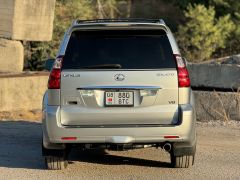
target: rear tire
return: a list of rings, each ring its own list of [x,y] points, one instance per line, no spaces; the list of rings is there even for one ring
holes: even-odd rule
[[[187,168],[191,167],[194,163],[194,155],[189,155],[177,156],[171,155],[171,163],[173,167],[178,168]]]
[[[64,157],[50,156],[46,156],[45,159],[45,165],[47,169],[52,170],[61,170],[66,168],[68,164],[68,162]]]
[[[45,163],[45,167],[50,170],[61,170],[66,168],[68,164],[67,157],[68,154],[70,150],[70,148],[68,149],[48,149],[43,146],[43,143],[42,146],[42,154],[44,158]]]

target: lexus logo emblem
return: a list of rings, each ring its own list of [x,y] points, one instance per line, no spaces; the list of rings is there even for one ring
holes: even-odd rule
[[[122,74],[116,74],[114,77],[115,80],[118,81],[123,81],[125,78],[126,77]]]

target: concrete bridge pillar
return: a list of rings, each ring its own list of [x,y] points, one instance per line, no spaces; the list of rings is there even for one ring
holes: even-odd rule
[[[55,0],[0,0],[0,72],[17,72],[22,71],[24,58],[23,56],[24,50],[21,41],[50,41],[52,38],[53,25],[55,4]]]

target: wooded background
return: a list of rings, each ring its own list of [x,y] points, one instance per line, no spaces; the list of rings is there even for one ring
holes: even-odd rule
[[[159,18],[164,19],[173,32],[177,40],[183,56],[187,58],[189,62],[200,62],[215,58],[237,54],[240,52],[240,48],[239,44],[240,40],[240,0],[58,0],[56,1],[53,38],[51,42],[43,42],[29,41],[23,42],[25,49],[25,70],[40,70],[43,68],[42,61],[51,57],[55,57],[57,50],[64,33],[67,29],[74,19],[122,18]]]

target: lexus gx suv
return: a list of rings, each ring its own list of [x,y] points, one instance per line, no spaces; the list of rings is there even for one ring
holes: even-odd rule
[[[55,61],[48,60],[46,64],[51,67],[47,90],[43,99],[43,131],[42,152],[47,169],[65,169],[68,163],[67,156],[71,148],[76,147],[83,149],[95,149],[128,150],[136,148],[152,147],[161,148],[170,153],[170,159],[172,167],[181,168],[186,168],[193,165],[196,148],[196,130],[195,126],[196,120],[193,94],[190,85],[190,81],[185,59],[181,55],[172,33],[163,20],[141,19],[103,19],[99,20],[76,20],[66,32],[63,39]]]

